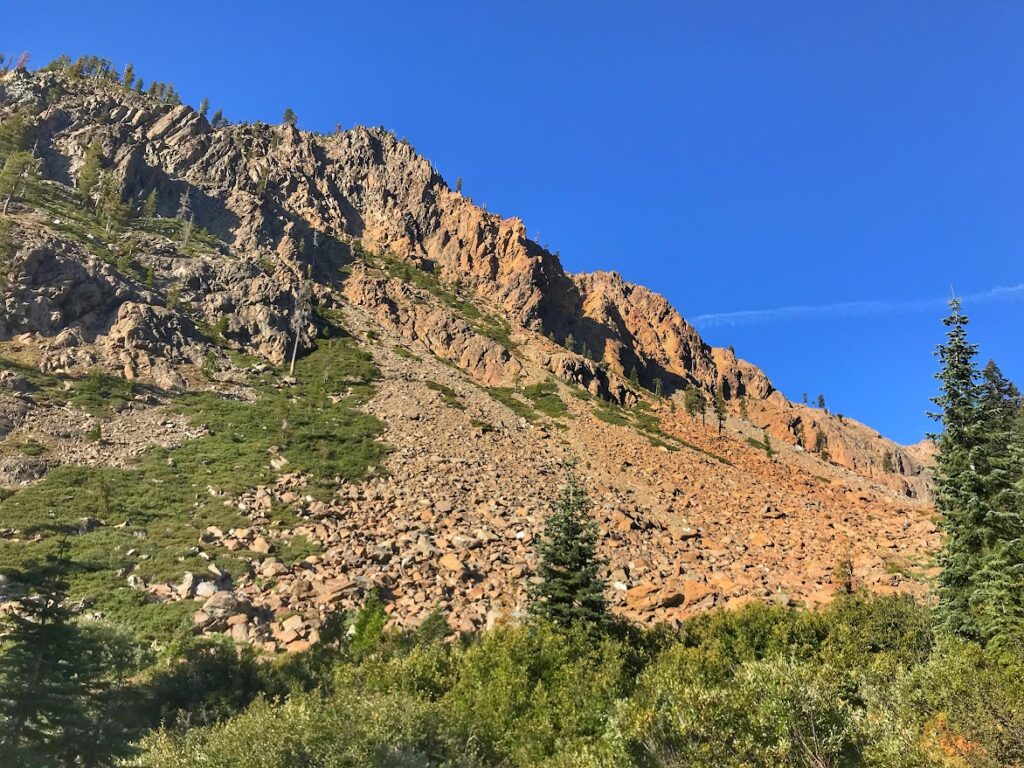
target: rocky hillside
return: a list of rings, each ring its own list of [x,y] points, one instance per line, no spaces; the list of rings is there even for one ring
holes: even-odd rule
[[[707,343],[664,298],[613,273],[568,274],[555,256],[528,238],[522,221],[489,213],[447,184],[424,157],[383,129],[360,127],[326,136],[284,125],[210,123],[203,113],[125,88],[101,68],[89,77],[60,65],[40,72],[9,72],[0,83],[0,121],[22,120],[43,180],[10,205],[0,335],[6,389],[0,397],[0,481],[10,489],[5,547],[46,543],[44,529],[15,520],[14,509],[42,509],[44,490],[77,467],[137,471],[160,448],[199,493],[174,519],[187,518],[193,550],[157,567],[139,543],[119,566],[117,583],[162,604],[205,600],[194,621],[204,629],[293,650],[315,639],[319,623],[332,607],[356,605],[369,588],[385,589],[396,623],[414,623],[438,604],[449,609],[453,626],[469,629],[520,610],[535,557],[531,545],[567,460],[579,461],[600,512],[614,606],[637,620],[668,619],[711,606],[752,599],[821,602],[836,588],[836,562],[848,561],[856,578],[877,589],[924,589],[916,574],[938,541],[930,520],[927,449],[901,447],[857,422],[787,401],[759,368]],[[381,446],[382,459],[343,465],[325,477],[290,444],[261,443],[254,476],[209,483],[183,474],[188,457],[259,412],[289,436],[314,428],[295,414],[313,403],[345,430],[309,437],[331,468],[356,429],[362,457],[370,444]],[[367,356],[359,377],[335,379],[341,349],[349,362]],[[154,548],[160,537],[126,509],[124,522]],[[253,408],[217,433],[216,415],[247,403]],[[687,391],[703,393],[706,413],[686,414]],[[89,536],[119,522],[92,512]],[[718,397],[724,405],[721,428],[710,404]],[[287,375],[292,352],[299,356],[298,374]],[[240,455],[258,443],[239,436]]]

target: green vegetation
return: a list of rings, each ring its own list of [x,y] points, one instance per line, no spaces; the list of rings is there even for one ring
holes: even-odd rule
[[[29,440],[13,447],[22,454],[31,457],[37,457],[43,455],[45,452],[45,447],[36,440]]]
[[[689,386],[684,393],[684,405],[686,412],[690,415],[692,419],[696,419],[697,414],[699,413],[703,424],[707,406],[707,399],[703,392],[695,386]]]
[[[0,502],[0,520],[20,531],[23,541],[0,540],[0,572],[20,583],[31,578],[36,564],[53,555],[65,540],[69,565],[68,586],[70,598],[95,600],[95,607],[111,621],[128,626],[141,638],[166,639],[189,615],[177,605],[147,604],[140,593],[128,589],[119,571],[133,573],[147,581],[180,579],[184,571],[205,572],[208,562],[200,557],[199,534],[210,524],[226,529],[246,524],[237,510],[223,506],[224,497],[273,478],[270,461],[275,456],[287,461],[287,470],[310,473],[309,492],[320,497],[332,492],[339,480],[354,480],[378,470],[386,449],[375,439],[382,431],[380,423],[356,408],[370,397],[376,371],[369,357],[344,337],[319,339],[317,349],[297,365],[295,386],[277,389],[271,373],[254,382],[258,398],[250,403],[207,392],[179,396],[174,406],[207,429],[207,435],[172,449],[154,449],[133,469],[64,466],[54,469],[41,481]],[[127,393],[108,378],[97,375],[75,382],[70,400],[100,413]],[[236,576],[244,571],[246,553],[211,549],[205,552],[222,569]],[[309,543],[295,539],[288,551],[297,558],[309,553]],[[80,523],[84,518],[95,518],[105,523],[85,530]],[[134,548],[147,559],[126,554]]]
[[[854,766],[893,768],[1015,765],[1024,757],[1023,666],[970,643],[940,639],[932,634],[928,611],[902,598],[869,599],[857,594],[842,597],[830,609],[814,613],[755,605],[736,612],[717,612],[689,620],[680,631],[618,629],[596,637],[579,625],[566,630],[542,621],[499,629],[454,643],[441,642],[445,630],[430,619],[418,632],[398,635],[382,631],[383,607],[373,603],[352,623],[354,633],[281,665],[264,665],[250,672],[244,660],[232,662],[232,680],[211,676],[211,686],[192,688],[179,720],[211,698],[217,712],[248,698],[253,701],[239,715],[198,728],[168,727],[147,737],[136,764],[159,768],[254,765],[278,768],[353,766],[620,766],[716,768]]]
[[[450,407],[458,409],[465,409],[458,395],[451,387],[429,380],[424,383],[428,388],[440,394],[445,404]]]
[[[392,351],[397,355],[403,358],[418,361],[420,358],[404,347],[396,345],[392,347]]]
[[[532,402],[534,408],[541,413],[553,419],[559,418],[568,415],[568,410],[564,402],[558,395],[558,386],[556,382],[550,380],[526,386],[523,390],[523,394]]]
[[[597,630],[609,623],[604,596],[605,585],[600,576],[600,570],[605,564],[597,555],[598,524],[590,514],[590,503],[585,489],[579,483],[574,474],[571,474],[551,514],[546,518],[543,536],[537,548],[540,560],[537,569],[538,583],[533,587],[531,609],[534,614],[562,628],[581,627],[587,630]]]
[[[938,345],[940,395],[934,399],[941,412],[934,415],[944,429],[937,439],[936,502],[947,543],[940,556],[939,599],[938,613],[942,627],[950,633],[981,642],[1020,649],[1024,632],[1024,446],[1024,404],[1017,388],[1004,377],[993,361],[979,374],[975,362],[977,347],[967,339],[967,320],[957,299],[952,300],[950,316],[943,321],[948,329],[945,343]]]
[[[484,390],[489,393],[494,399],[507,407],[517,415],[530,421],[536,421],[539,417],[535,410],[522,399],[518,395],[516,389],[508,387],[488,387]]]
[[[630,410],[606,402],[593,410],[593,416],[612,425],[631,427],[646,437],[652,445],[671,451],[686,449],[700,453],[721,463],[732,466],[732,462],[725,458],[681,438],[666,432],[660,428],[660,418],[655,414],[649,412],[649,405],[643,402]]]

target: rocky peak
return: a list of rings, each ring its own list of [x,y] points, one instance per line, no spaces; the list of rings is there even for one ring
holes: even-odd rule
[[[100,141],[106,166],[120,183],[124,199],[137,208],[154,191],[159,214],[170,219],[186,204],[195,225],[221,241],[219,254],[161,259],[146,253],[143,259],[165,291],[174,284],[188,292],[197,320],[212,326],[227,317],[224,339],[279,363],[287,354],[290,314],[306,274],[313,275],[315,296],[325,305],[348,301],[489,385],[514,383],[521,377],[525,354],[562,379],[624,404],[643,396],[625,381],[635,370],[641,386],[671,394],[693,386],[757,413],[769,433],[808,450],[808,434],[827,431],[832,460],[851,468],[876,467],[895,456],[908,475],[920,474],[913,456],[854,422],[801,411],[776,391],[765,373],[729,350],[710,347],[664,297],[607,271],[571,276],[555,255],[528,238],[523,221],[490,213],[449,187],[427,159],[383,128],[358,127],[328,136],[300,130],[291,125],[237,124],[215,127],[188,105],[170,106],[106,80],[74,78],[60,71],[10,72],[0,86],[0,117],[25,108],[35,115],[36,145],[48,178],[68,186],[78,176],[89,144]],[[140,299],[123,287],[109,290],[92,317],[79,321],[88,336],[104,335],[117,325],[116,339],[146,338],[151,346],[163,337],[152,332],[123,333],[126,320],[151,325],[160,314],[136,312],[119,320],[119,303]],[[46,318],[11,306],[5,319],[8,332],[59,333],[78,308],[64,307]],[[406,266],[435,288],[424,295],[364,270],[366,251]],[[456,305],[469,303],[508,328],[499,333],[463,315]],[[45,286],[32,284],[27,259],[25,277],[41,297],[21,296],[21,305],[55,301]],[[515,335],[526,351],[514,352],[508,334]],[[185,324],[170,339],[191,339]]]

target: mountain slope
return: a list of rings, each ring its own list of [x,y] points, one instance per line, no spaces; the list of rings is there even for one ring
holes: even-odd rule
[[[244,514],[227,529],[194,512],[204,554],[230,563],[214,578],[181,580],[185,569],[133,563],[134,588],[165,601],[229,592],[253,609],[229,627],[213,607],[195,620],[202,627],[285,647],[307,642],[331,605],[352,606],[372,584],[390,592],[397,622],[414,621],[437,603],[450,607],[455,626],[474,626],[521,608],[535,535],[565,459],[581,459],[598,503],[617,608],[634,619],[662,619],[750,597],[825,600],[837,559],[851,556],[858,578],[878,589],[921,589],[908,575],[937,543],[926,503],[929,483],[922,453],[898,446],[856,422],[786,401],[762,371],[725,349],[711,348],[664,298],[609,273],[569,275],[555,256],[527,238],[523,222],[490,214],[446,185],[427,160],[383,129],[357,128],[330,136],[259,124],[213,126],[196,111],[127,90],[103,73],[84,78],[60,67],[50,71],[9,73],[0,84],[0,117],[29,113],[32,141],[46,181],[15,210],[0,334],[6,356],[78,390],[82,377],[103,369],[152,388],[147,401],[131,400],[133,412],[166,411],[198,391],[259,403],[281,391],[294,408],[348,401],[345,380],[285,379],[265,391],[266,365],[240,359],[242,352],[281,366],[296,347],[311,360],[330,360],[330,348],[315,335],[346,329],[378,368],[373,398],[351,402],[379,418],[393,452],[376,479],[373,461],[338,476],[336,491],[306,494],[302,488],[332,485],[297,469],[293,446],[268,453],[264,474],[231,489],[210,485],[209,496]],[[46,398],[17,391],[5,398],[7,449],[35,440],[48,448],[46,457],[9,454],[0,472],[8,485],[43,476],[56,464],[110,464],[136,415],[85,415],[70,429]],[[120,198],[137,211],[153,195],[158,216],[114,222],[99,194],[83,208],[70,189],[95,151]],[[693,388],[727,403],[724,430],[682,413],[684,391]],[[10,388],[50,393],[58,384],[52,378],[34,383],[9,365]],[[198,424],[197,434],[171,429],[164,442],[178,447],[217,438]],[[272,555],[301,538],[315,553],[288,563]],[[98,427],[107,446],[90,454],[77,447]],[[305,618],[291,631],[273,617],[290,610]],[[293,516],[287,526],[266,513],[281,506]],[[305,316],[304,291],[316,311]]]

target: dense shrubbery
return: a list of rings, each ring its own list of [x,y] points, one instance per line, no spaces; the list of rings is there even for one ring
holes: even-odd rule
[[[410,635],[383,635],[377,623],[363,621],[354,638],[289,661],[287,668],[267,664],[255,671],[266,691],[240,714],[203,728],[159,730],[146,738],[136,764],[164,768],[228,766],[686,766],[990,766],[1019,764],[1024,757],[1024,667],[1019,656],[1001,656],[970,643],[932,637],[928,610],[904,598],[869,598],[855,594],[819,614],[762,606],[695,618],[679,631],[620,629],[602,637],[539,623],[503,628],[452,645],[435,626]],[[223,703],[221,688],[235,685],[227,679],[192,691],[194,709],[205,696]]]

